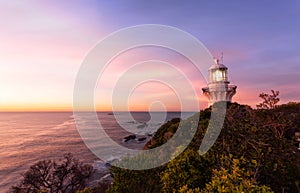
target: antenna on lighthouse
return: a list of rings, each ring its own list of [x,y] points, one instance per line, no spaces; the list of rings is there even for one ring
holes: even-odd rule
[[[223,59],[223,52],[221,52],[221,54],[220,58],[221,64],[224,64]]]

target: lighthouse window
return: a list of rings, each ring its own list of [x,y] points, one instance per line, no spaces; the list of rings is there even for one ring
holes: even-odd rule
[[[222,71],[220,70],[216,70],[215,73],[215,81],[222,81],[223,80]]]

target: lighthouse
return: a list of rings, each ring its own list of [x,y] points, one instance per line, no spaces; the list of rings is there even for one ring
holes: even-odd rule
[[[233,96],[235,95],[237,86],[233,85],[229,85],[228,76],[228,68],[223,64],[221,64],[219,59],[215,59],[215,63],[209,68],[209,80],[208,87],[202,88],[203,94],[208,98],[209,104],[210,105],[214,104],[216,102],[222,101],[226,101],[231,102]]]

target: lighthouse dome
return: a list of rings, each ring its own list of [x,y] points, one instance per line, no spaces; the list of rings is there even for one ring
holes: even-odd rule
[[[226,69],[227,70],[228,69],[225,65],[220,63],[219,59],[215,59],[215,63],[209,68],[209,70],[218,69]]]

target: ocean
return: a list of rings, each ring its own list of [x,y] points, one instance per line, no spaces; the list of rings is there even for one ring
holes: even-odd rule
[[[76,127],[73,112],[58,112],[60,113],[48,112],[28,113],[23,112],[21,113],[0,113],[0,193],[7,192],[11,186],[17,184],[22,178],[22,174],[26,172],[31,165],[38,161],[45,159],[52,159],[56,160],[62,158],[65,153],[71,153],[85,163],[91,164],[95,167],[101,168],[102,161],[90,151],[84,143]],[[176,117],[180,117],[184,119],[192,115],[192,112],[170,112],[166,113],[156,112],[150,114],[146,112],[132,112],[131,114],[135,121],[127,120],[127,113],[118,112],[114,114],[105,112],[98,112],[97,116],[109,137],[122,146],[133,149],[141,149],[147,141],[151,138],[151,134],[155,132],[164,122]],[[145,141],[140,142],[136,140],[132,140],[125,143],[123,138],[133,133],[131,133],[120,126],[128,128],[139,137],[146,137]],[[114,153],[112,159],[120,159],[121,155]],[[94,141],[95,145],[99,146],[106,145],[98,141]],[[152,116],[161,118],[159,119],[151,119]],[[115,116],[119,118],[117,123]],[[113,151],[108,148],[108,152]]]

